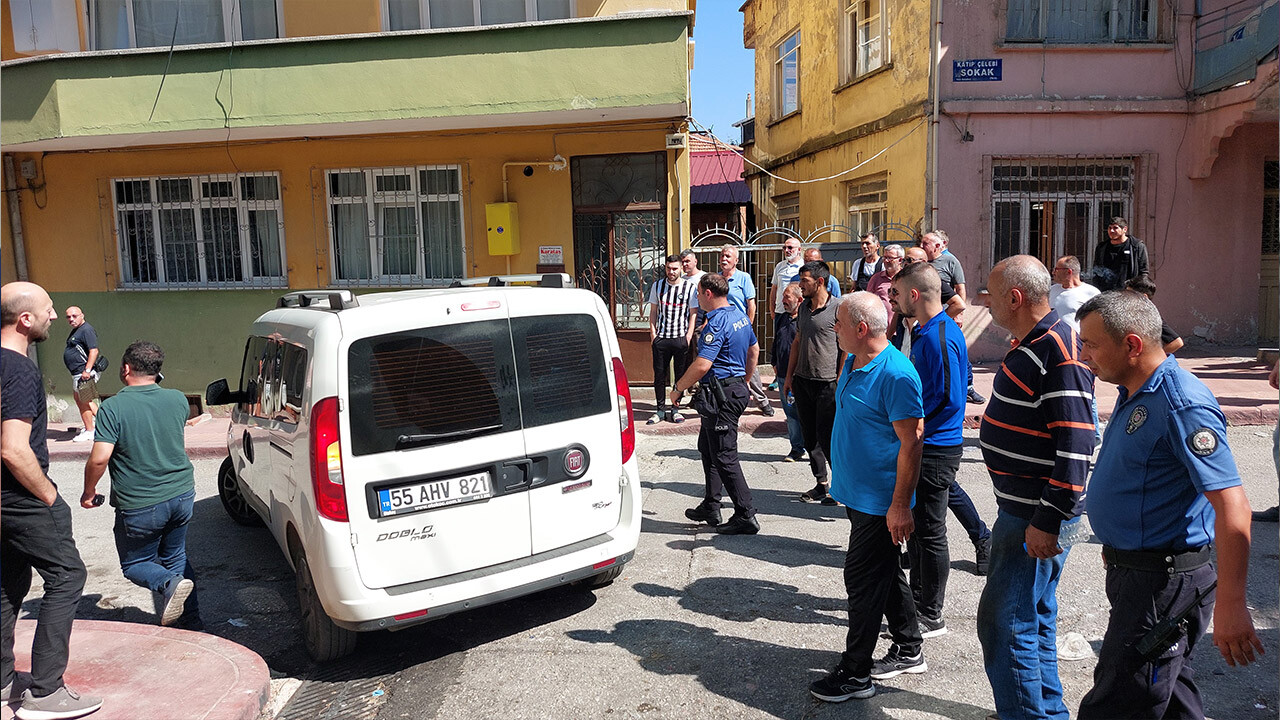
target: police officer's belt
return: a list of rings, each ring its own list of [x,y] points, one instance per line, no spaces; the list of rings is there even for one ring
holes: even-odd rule
[[[740,382],[744,382],[747,378],[743,375],[738,376],[732,376],[723,378],[719,378],[722,385],[726,385],[733,384]]]
[[[1212,545],[1206,545],[1199,548],[1180,551],[1136,551],[1120,550],[1107,546],[1103,546],[1103,556],[1108,566],[1114,566],[1143,571],[1173,573],[1194,570],[1209,564],[1211,560]]]

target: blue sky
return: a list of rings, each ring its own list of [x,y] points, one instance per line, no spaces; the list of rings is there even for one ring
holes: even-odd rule
[[[699,123],[710,128],[723,140],[736,143],[740,138],[739,130],[731,125],[745,117],[745,95],[753,92],[754,72],[754,51],[743,48],[742,15],[737,9],[741,4],[741,0],[709,0],[699,3],[693,37],[695,44],[694,67],[691,75],[693,116]]]

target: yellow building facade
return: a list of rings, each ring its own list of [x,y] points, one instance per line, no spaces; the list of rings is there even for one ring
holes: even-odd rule
[[[429,17],[430,4],[416,0],[276,0],[274,18],[238,19],[244,0],[223,0],[223,15],[176,31],[188,41],[170,50],[144,22],[149,1],[50,0],[54,12],[26,21],[30,3],[2,0],[3,158],[11,187],[0,233],[3,280],[28,279],[49,289],[57,306],[80,305],[110,358],[141,337],[167,349],[166,376],[174,387],[197,393],[210,379],[238,374],[246,325],[288,289],[344,287],[358,291],[447,285],[457,279],[511,273],[565,272],[602,295],[612,309],[631,377],[639,380],[651,373],[642,293],[666,254],[688,243],[689,158],[678,139],[686,130],[693,1],[530,0],[522,17],[485,17],[480,0],[459,0],[453,18]],[[486,207],[511,202],[518,216],[518,247],[490,231]],[[52,392],[69,395],[57,352],[39,358]],[[105,19],[107,6],[129,10]]]

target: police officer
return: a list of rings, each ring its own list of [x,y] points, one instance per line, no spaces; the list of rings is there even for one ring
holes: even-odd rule
[[[1232,454],[1226,443],[1224,415],[1211,392],[1161,348],[1161,315],[1146,297],[1128,292],[1107,292],[1088,301],[1077,311],[1084,360],[1100,379],[1120,385],[1119,398],[1105,434],[1087,497],[1087,511],[1095,534],[1102,542],[1111,612],[1094,676],[1094,688],[1083,698],[1078,715],[1081,719],[1123,717],[1204,718],[1204,712],[1190,663],[1191,653],[1212,617],[1215,644],[1229,665],[1248,665],[1262,649],[1245,602],[1250,535],[1250,510]],[[1210,564],[1216,536],[1219,572]]]
[[[677,406],[683,393],[695,383],[702,384],[693,404],[701,418],[698,446],[704,468],[706,491],[703,502],[685,512],[687,518],[712,525],[719,534],[756,534],[759,530],[751,495],[740,465],[737,446],[738,422],[747,405],[749,396],[746,380],[756,369],[759,345],[749,319],[728,301],[728,282],[722,275],[709,273],[700,278],[698,292],[699,305],[706,313],[706,323],[699,333],[697,357],[683,376],[674,385],[670,397],[673,407]],[[727,489],[736,510],[728,522],[721,523],[720,502],[723,489]]]

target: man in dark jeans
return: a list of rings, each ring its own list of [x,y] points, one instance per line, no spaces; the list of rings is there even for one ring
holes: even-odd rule
[[[917,263],[905,267],[893,280],[889,301],[896,312],[917,322],[912,331],[910,358],[921,379],[925,422],[921,467],[914,510],[916,530],[909,547],[911,556],[911,585],[924,638],[935,637],[948,632],[942,614],[950,560],[946,531],[946,522],[950,488],[959,468],[963,444],[962,430],[966,398],[968,361],[965,339],[958,325],[945,313],[941,298],[941,282],[938,272],[929,264]]]
[[[689,365],[688,349],[694,333],[694,320],[697,310],[697,286],[683,277],[681,255],[673,254],[666,258],[665,277],[657,279],[651,286],[647,301],[650,306],[649,327],[653,362],[656,411],[646,424],[654,424],[664,419],[673,423],[684,422],[683,418],[675,407],[666,408],[666,387],[669,366],[674,362],[674,379],[679,380]]]
[[[0,572],[3,652],[0,661],[3,702],[8,703],[16,691],[14,635],[18,613],[30,588],[33,567],[44,580],[44,594],[31,649],[31,685],[22,692],[22,703],[16,714],[18,718],[74,718],[93,712],[102,705],[101,699],[77,694],[64,685],[72,626],[87,574],[73,539],[70,509],[48,477],[47,406],[40,369],[27,356],[29,345],[46,340],[56,312],[47,293],[38,285],[15,281],[0,288],[0,410]]]
[[[97,483],[109,466],[111,473],[111,503],[117,510],[114,534],[123,572],[128,580],[153,592],[161,626],[181,624],[198,630],[199,618],[195,608],[194,573],[186,554],[186,537],[194,502],[194,469],[185,452],[184,427],[190,408],[183,393],[160,387],[157,382],[164,359],[163,350],[153,343],[138,340],[127,348],[121,360],[120,377],[125,387],[100,407],[94,445],[86,465],[81,507],[93,509]]]

